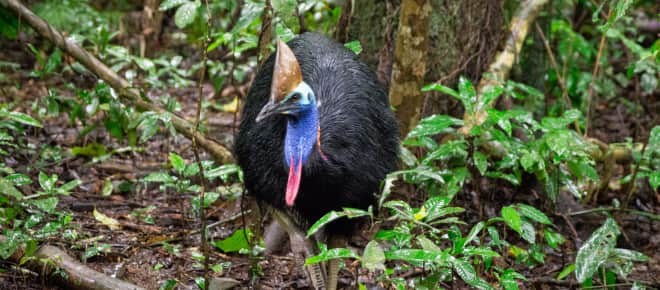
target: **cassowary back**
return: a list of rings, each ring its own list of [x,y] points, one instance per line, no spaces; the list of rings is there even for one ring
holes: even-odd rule
[[[398,148],[398,129],[393,114],[390,109],[386,91],[378,82],[375,74],[352,52],[341,45],[321,35],[306,33],[288,42],[300,65],[304,81],[311,87],[316,96],[318,105],[321,147],[326,159],[315,149],[303,167],[299,193],[295,204],[292,208],[286,207],[284,195],[287,183],[288,168],[284,158],[284,139],[286,132],[287,117],[283,115],[274,116],[267,121],[255,122],[255,118],[269,99],[274,62],[274,56],[269,57],[257,75],[250,89],[243,111],[242,120],[234,149],[239,164],[243,170],[246,189],[261,202],[290,213],[301,227],[306,228],[329,211],[348,207],[365,209],[374,204],[381,180],[396,167]],[[331,233],[349,233],[353,227],[345,221],[331,224],[327,229]]]

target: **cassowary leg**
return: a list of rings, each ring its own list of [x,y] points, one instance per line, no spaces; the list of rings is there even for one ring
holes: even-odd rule
[[[286,248],[286,243],[287,233],[277,220],[273,220],[266,228],[264,236],[265,250],[265,254],[268,255],[285,252]]]
[[[338,259],[333,259],[328,262],[327,290],[337,290],[339,268],[339,264],[340,260]],[[342,236],[333,236],[328,237],[328,248],[335,248],[344,247],[346,244],[346,238]]]
[[[287,215],[275,210],[272,213],[277,222],[288,232],[290,240],[291,248],[295,256],[302,256],[303,260],[301,264],[304,264],[304,260],[309,257],[316,255],[316,247],[312,240],[306,238],[304,232],[299,227],[295,225]],[[316,263],[311,265],[305,266],[305,270],[315,289],[326,289],[326,274],[325,270],[320,264]]]

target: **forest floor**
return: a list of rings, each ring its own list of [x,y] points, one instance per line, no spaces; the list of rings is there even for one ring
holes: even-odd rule
[[[79,135],[83,127],[80,123],[72,125],[65,113],[57,117],[43,120],[43,129],[29,131],[29,142],[37,145],[37,156],[10,156],[6,161],[37,175],[39,168],[49,174],[57,174],[61,180],[81,179],[83,183],[71,195],[59,198],[58,210],[71,213],[80,237],[74,242],[58,236],[49,237],[47,243],[64,249],[73,257],[81,258],[86,248],[103,243],[111,246],[106,252],[88,259],[85,264],[100,272],[126,280],[149,289],[156,289],[168,279],[177,279],[180,289],[196,289],[194,279],[202,275],[203,269],[194,254],[201,251],[199,225],[191,210],[189,194],[160,190],[158,186],[145,184],[139,180],[153,171],[168,170],[168,152],[177,152],[190,162],[194,159],[189,140],[162,132],[140,145],[141,149],[114,154],[107,160],[94,162],[89,158],[71,156],[71,147],[95,143],[103,144],[107,148],[121,148],[127,146],[100,129],[95,130],[81,139]],[[546,257],[545,264],[531,269],[519,264],[516,269],[530,279],[525,288],[552,289],[578,287],[570,281],[543,280],[538,277],[553,277],[574,259],[576,250],[603,221],[605,216],[598,213],[571,215],[577,212],[601,206],[610,206],[615,198],[624,199],[627,187],[612,187],[601,193],[596,202],[583,206],[569,194],[562,194],[556,207],[550,206],[533,184],[516,188],[504,182],[495,182],[486,178],[473,180],[485,194],[476,195],[467,190],[461,193],[456,205],[467,208],[462,220],[472,224],[497,214],[502,206],[521,201],[545,210],[559,227],[558,231],[569,239],[559,251],[551,251]],[[234,278],[242,286],[255,285],[263,289],[307,288],[309,284],[290,252],[251,260],[245,254],[226,254],[214,248],[210,252],[211,265],[223,263],[224,267],[212,276]],[[97,81],[93,76],[65,73],[42,79],[32,79],[28,74],[35,60],[23,45],[0,44],[0,59],[20,63],[21,69],[7,74],[10,79],[1,84],[3,101],[14,102],[18,111],[31,112],[33,104],[48,94],[48,89],[55,89],[61,94],[74,96],[66,84],[73,83],[82,88],[92,88]],[[618,246],[643,252],[651,258],[649,262],[638,264],[630,278],[648,282],[652,285],[660,285],[660,223],[639,215],[623,212],[614,212],[614,216],[621,227],[623,234]],[[622,101],[596,103],[593,124],[593,136],[605,142],[623,142],[626,138],[645,139],[653,125],[654,116],[631,116]],[[261,224],[252,201],[246,198],[245,207],[252,213],[241,215],[241,192],[231,185],[223,187],[230,192],[209,209],[210,238],[214,240],[224,239],[246,224]],[[5,271],[0,273],[0,289],[62,289],[38,277],[37,273],[2,264]],[[229,145],[237,128],[234,114],[210,109],[207,126],[211,136]],[[152,99],[165,92],[177,99],[183,107],[179,114],[189,120],[193,120],[197,101],[196,88],[151,92]],[[356,282],[373,282],[375,278],[348,260],[340,274],[340,288],[357,289]],[[647,187],[638,190],[631,204],[631,208],[659,214],[660,210],[660,194]],[[106,179],[117,185],[127,181],[132,187],[126,192],[114,192],[108,196],[101,195]],[[119,221],[121,228],[113,231],[93,216],[95,210]],[[363,248],[374,228],[351,241],[358,248]],[[396,196],[415,204],[415,199],[401,188]],[[658,97],[650,97],[646,108],[658,109]],[[140,213],[153,217],[153,223],[147,223],[135,214]],[[204,96],[212,95],[211,85],[204,88]],[[417,272],[397,274],[406,277],[424,274]],[[618,166],[615,175],[623,176],[623,166]],[[464,284],[454,284],[454,288],[462,288]],[[211,159],[205,153],[203,159]]]

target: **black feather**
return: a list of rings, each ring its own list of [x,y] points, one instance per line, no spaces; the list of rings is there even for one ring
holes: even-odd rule
[[[250,89],[242,114],[242,120],[234,149],[239,164],[244,172],[245,185],[249,193],[270,206],[287,211],[301,228],[306,228],[329,211],[348,207],[365,209],[374,204],[380,183],[386,174],[396,169],[399,144],[397,124],[390,108],[385,88],[379,83],[373,71],[360,61],[355,54],[341,45],[321,35],[310,33],[305,33],[287,43],[294,53],[301,67],[303,79],[314,91],[319,104],[320,139],[322,151],[328,159],[322,159],[316,147],[304,167],[299,193],[293,208],[286,208],[284,197],[289,170],[284,159],[284,139],[286,131],[286,116],[279,115],[257,123],[254,119],[269,99],[274,60],[274,54],[269,57],[257,75]],[[353,228],[354,222],[339,221],[329,225],[326,230],[330,233],[349,233]]]

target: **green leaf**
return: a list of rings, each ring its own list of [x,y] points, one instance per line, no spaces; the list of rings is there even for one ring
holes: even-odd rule
[[[651,187],[653,190],[657,190],[660,185],[660,171],[655,171],[649,174],[649,183]]]
[[[592,276],[597,270],[607,259],[613,251],[616,244],[616,240],[620,232],[619,228],[615,221],[611,218],[607,218],[605,222],[601,227],[594,231],[588,240],[582,245],[578,251],[575,264],[575,271],[576,277],[579,283],[584,282]]]
[[[69,195],[71,190],[72,190],[81,184],[82,184],[82,181],[78,179],[74,179],[66,183],[59,187],[56,191],[60,194]]]
[[[617,258],[629,261],[643,262],[647,262],[650,258],[644,254],[640,252],[632,250],[626,249],[616,248],[612,251],[612,255],[616,257]]]
[[[537,209],[529,205],[520,203],[516,206],[521,215],[526,217],[532,220],[543,224],[550,225],[552,224],[552,222],[544,213]]]
[[[249,243],[246,237],[250,237],[252,234],[249,230],[239,229],[231,235],[225,239],[214,242],[214,246],[226,253],[237,252],[242,249],[249,249]]]
[[[185,160],[180,156],[177,154],[173,152],[172,151],[169,155],[169,159],[172,166],[175,170],[177,173],[181,174],[184,170],[186,166]]]
[[[90,143],[85,146],[81,147],[77,146],[71,148],[71,154],[75,156],[95,157],[99,157],[107,154],[107,152],[105,146],[101,144],[97,143]]]
[[[307,237],[310,237],[312,235],[322,227],[327,224],[335,220],[343,217],[354,218],[364,216],[370,216],[371,214],[367,211],[357,209],[345,208],[340,212],[335,211],[331,211],[326,214],[313,224],[309,229],[307,233]]]
[[[443,260],[446,255],[441,252],[424,250],[416,249],[399,249],[397,250],[386,251],[385,255],[388,260],[403,260],[412,263],[419,263],[430,262],[438,260],[438,259]]]
[[[501,255],[500,254],[493,250],[489,248],[485,247],[478,247],[476,248],[470,247],[464,249],[463,254],[466,256],[472,256],[476,255],[484,257],[498,257]]]
[[[27,125],[41,128],[42,126],[40,122],[28,115],[20,112],[11,111],[13,112],[9,112],[9,117],[14,121]]]
[[[560,234],[551,229],[545,229],[544,234],[546,241],[551,248],[556,249],[557,249],[559,245],[563,243],[566,239]]]
[[[562,280],[575,270],[575,264],[569,264],[557,275],[557,279],[560,280]]]
[[[430,251],[434,251],[441,252],[442,250],[432,241],[423,235],[421,235],[417,237],[417,240],[419,244],[422,248],[424,250]]]
[[[480,106],[485,107],[489,106],[491,102],[492,102],[504,92],[504,88],[500,85],[495,85],[497,86],[491,86],[487,87],[485,91],[481,93],[480,100]]]
[[[102,196],[106,197],[111,195],[112,192],[114,187],[111,181],[112,180],[106,179],[104,182],[104,184],[102,190]]]
[[[486,155],[484,154],[479,151],[475,151],[473,154],[473,159],[475,166],[478,170],[481,175],[484,175],[486,172],[488,164]]]
[[[457,92],[451,88],[445,86],[440,84],[431,84],[424,86],[421,91],[423,92],[427,92],[433,90],[433,91],[437,91],[451,96],[457,99],[460,99],[458,92]]]
[[[470,285],[473,285],[477,283],[479,279],[475,270],[471,263],[468,262],[461,259],[456,259],[452,261],[453,268],[463,281]]]
[[[149,182],[174,183],[173,182],[177,180],[176,179],[175,177],[169,175],[169,174],[162,172],[153,172],[143,178],[144,181]]]
[[[580,118],[581,114],[579,110],[575,109],[572,109],[564,112],[563,116],[555,118],[556,117],[546,117],[542,119],[541,124],[546,130],[562,129],[579,118]]]
[[[359,256],[349,249],[343,248],[334,248],[323,252],[318,255],[311,257],[305,260],[305,265],[309,265],[326,261],[333,259],[338,259],[349,258],[360,259]]]
[[[417,126],[410,132],[406,138],[413,138],[423,136],[431,136],[435,135],[444,131],[448,128],[455,125],[460,125],[463,123],[462,120],[457,119],[450,116],[444,115],[432,115],[421,120]]]
[[[531,244],[535,244],[535,230],[533,225],[529,222],[523,219],[521,229],[521,234],[522,238]]]
[[[183,4],[191,2],[188,0],[165,0],[160,4],[159,9],[161,11],[165,11],[179,6]]]
[[[371,271],[378,270],[385,270],[385,257],[384,252],[382,248],[378,242],[371,240],[367,245],[364,250],[362,258],[362,263],[363,267]]]
[[[55,209],[58,203],[58,198],[56,197],[50,197],[46,198],[32,200],[28,202],[41,210],[47,213],[53,213],[54,209]]]
[[[26,175],[22,173],[15,173],[9,175],[5,177],[6,180],[12,183],[16,186],[21,186],[25,185],[32,184],[32,181],[29,176]],[[1,188],[0,187],[0,192],[3,192]]]
[[[507,225],[512,229],[520,234],[522,233],[522,222],[521,218],[519,214],[514,208],[510,206],[506,206],[501,209],[501,215]]]
[[[459,93],[459,99],[463,105],[467,113],[471,114],[474,113],[474,104],[476,104],[476,91],[471,82],[467,79],[461,76],[459,79],[459,83],[458,87]]]
[[[58,48],[50,55],[44,67],[43,71],[48,74],[54,72],[59,65],[61,64],[62,58],[62,51]]]
[[[3,232],[5,239],[0,245],[0,257],[5,260],[9,258],[21,245],[27,238],[22,231],[7,230]]]
[[[359,40],[354,40],[344,44],[344,46],[351,50],[352,51],[357,55],[358,55],[362,52],[362,48],[361,44]]]
[[[175,14],[175,23],[178,28],[182,29],[186,27],[194,22],[197,16],[197,9],[200,7],[201,3],[197,1],[193,2],[189,2],[182,5],[178,8]]]
[[[17,200],[22,200],[23,196],[23,195],[20,191],[16,189],[13,183],[9,181],[4,178],[0,177],[0,194],[13,197]]]

